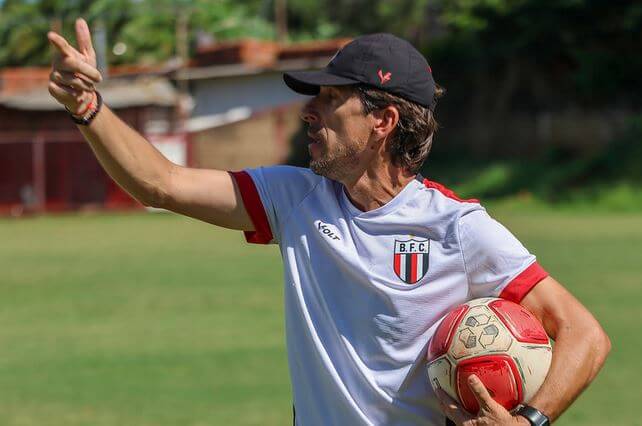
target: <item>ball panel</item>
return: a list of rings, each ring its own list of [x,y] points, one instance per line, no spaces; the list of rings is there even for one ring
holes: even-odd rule
[[[457,396],[451,379],[453,376],[453,366],[446,356],[442,356],[429,364],[427,368],[430,383],[434,391],[441,389],[445,391],[449,396],[455,400],[457,400]]]
[[[545,330],[539,321],[530,311],[518,304],[500,299],[489,303],[489,307],[495,312],[497,316],[507,327],[518,341],[526,343],[543,344],[548,344],[549,340]]]
[[[493,399],[509,410],[513,408],[522,401],[522,379],[512,358],[506,355],[485,355],[461,361],[456,368],[456,386],[458,395],[463,406],[469,413],[474,414],[478,412],[479,408],[477,401],[468,384],[469,375],[476,374],[485,385]]]
[[[513,341],[511,334],[505,328],[493,312],[486,307],[486,305],[472,305],[469,310],[465,314],[457,326],[453,340],[448,351],[453,358],[459,359],[486,352],[496,352],[508,350]]]
[[[468,310],[468,305],[461,305],[446,315],[438,327],[430,342],[428,350],[428,361],[431,361],[444,354],[445,354],[450,346],[455,330],[459,323],[461,318]]]
[[[514,357],[517,361],[517,365],[523,378],[524,388],[524,401],[529,401],[539,389],[544,381],[551,364],[552,358],[552,349],[550,345],[517,344],[510,350],[510,355]]]

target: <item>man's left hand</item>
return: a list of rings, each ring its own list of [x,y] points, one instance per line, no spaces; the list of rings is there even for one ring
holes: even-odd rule
[[[500,404],[493,400],[485,386],[477,376],[471,375],[468,380],[468,384],[479,405],[480,408],[476,416],[470,414],[465,410],[461,406],[442,390],[438,392],[442,409],[446,416],[458,425],[467,426],[514,426],[521,425],[526,426],[530,424],[526,418],[519,416],[514,416]]]

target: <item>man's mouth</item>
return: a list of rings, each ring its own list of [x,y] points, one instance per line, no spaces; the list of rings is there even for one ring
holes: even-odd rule
[[[321,155],[321,151],[322,143],[321,138],[317,137],[315,137],[312,135],[308,133],[309,140],[308,149],[310,156],[314,157],[316,153],[317,155]]]
[[[317,136],[315,136],[313,135],[309,133],[307,134],[311,144],[319,144],[321,143],[321,139]]]

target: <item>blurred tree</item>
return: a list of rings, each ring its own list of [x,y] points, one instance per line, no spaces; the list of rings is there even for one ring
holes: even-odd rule
[[[579,100],[586,103],[621,102],[640,103],[642,66],[642,3],[635,0],[604,1],[600,0],[326,0],[288,0],[288,27],[291,40],[316,39],[388,31],[406,38],[426,52],[435,66],[438,80],[445,84],[451,96],[470,105],[472,109],[498,117],[517,101],[526,109]],[[189,31],[189,45],[193,48],[197,36],[213,39],[226,39],[242,37],[274,38],[274,0],[90,0],[6,0],[0,4],[0,66],[44,64],[48,62],[47,30],[59,22],[64,35],[73,38],[73,19],[84,16],[91,25],[101,18],[107,31],[109,63],[146,63],[167,60],[176,54],[176,27],[180,19],[186,20]],[[469,100],[472,88],[479,95]]]
[[[52,23],[54,16],[47,19],[41,14],[36,3],[19,0],[5,0],[0,7],[0,66],[13,65],[26,65],[45,62],[47,40],[45,35]]]
[[[320,38],[336,36],[352,36],[369,33],[380,32],[391,32],[407,39],[417,45],[424,45],[431,36],[441,32],[443,28],[440,24],[439,16],[442,8],[441,0],[402,0],[388,1],[356,0],[328,0],[321,2],[313,0],[289,0],[289,28],[296,38]]]
[[[248,0],[241,2],[229,0],[19,0],[6,0],[0,6],[0,66],[46,64],[48,60],[46,32],[59,22],[64,36],[73,36],[73,20],[82,15],[91,25],[101,18],[107,31],[110,63],[155,62],[173,57],[176,50],[175,42],[176,22],[180,15],[187,18],[190,31],[190,45],[194,45],[196,34],[207,34],[216,39],[247,37],[274,39],[274,0]],[[427,0],[399,0],[391,3],[366,0],[288,0],[288,23],[290,40],[320,39],[380,31],[390,31],[419,44],[425,43],[439,21],[440,3]],[[111,48],[117,43],[121,43],[116,55]]]
[[[196,31],[190,31],[190,44],[192,44],[197,31],[206,33],[217,39],[225,39],[243,37],[272,38],[273,32],[272,25],[260,15],[261,0],[250,0],[242,3],[232,0],[78,0],[5,0],[0,6],[0,67],[5,66],[43,65],[49,63],[49,51],[46,32],[56,26],[67,38],[74,39],[74,20],[81,16],[88,20],[90,27],[100,18],[107,31],[109,63],[154,63],[171,58],[176,52],[176,25],[178,17],[182,15],[188,20],[188,27]],[[120,49],[112,50],[115,44],[120,42]]]
[[[452,0],[443,2],[442,20],[449,26],[451,37],[447,44],[459,46],[458,53],[464,53],[468,69],[498,76],[497,80],[514,81],[513,96],[522,88],[530,88],[530,101],[536,104],[573,102],[594,103],[613,102],[612,95],[626,86],[635,90],[619,100],[626,102],[639,100],[642,93],[639,83],[642,72],[642,57],[639,53],[642,48],[642,3],[634,0],[621,0],[610,2],[599,0]]]
[[[210,38],[224,40],[244,37],[263,38],[273,38],[273,29],[271,24],[260,17],[257,12],[260,6],[259,1],[238,2],[231,0],[198,0],[192,1],[160,0],[138,0],[135,11],[112,40],[125,43],[128,47],[126,54],[122,55],[117,61],[127,63],[154,62],[172,57],[176,51],[176,20],[182,13],[188,23],[190,47],[194,45],[197,34],[208,34]]]

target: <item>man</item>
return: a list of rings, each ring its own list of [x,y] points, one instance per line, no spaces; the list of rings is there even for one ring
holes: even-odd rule
[[[66,107],[107,172],[125,189],[144,204],[168,209],[221,226],[244,231],[249,243],[279,243],[285,267],[285,304],[288,353],[297,425],[389,425],[444,424],[444,413],[458,424],[510,425],[545,424],[557,418],[595,377],[610,350],[610,341],[592,315],[536,262],[535,258],[504,227],[492,220],[476,200],[462,200],[444,187],[417,174],[429,151],[436,125],[433,114],[439,93],[426,60],[409,43],[385,33],[359,37],[339,51],[323,71],[284,74],[285,83],[296,92],[314,96],[303,109],[302,118],[308,125],[311,170],[285,166],[268,167],[235,172],[189,169],[172,164],[137,133],[118,119],[102,102],[92,86],[100,80],[87,24],[77,21],[78,51],[57,34],[48,34],[57,51],[49,87],[51,94]],[[482,408],[472,417],[444,394],[434,395],[426,378],[425,348],[441,317],[458,304],[482,296],[504,297],[522,304],[537,316],[556,343],[549,376],[527,406],[512,414],[494,402],[480,380],[473,376],[469,384]]]

